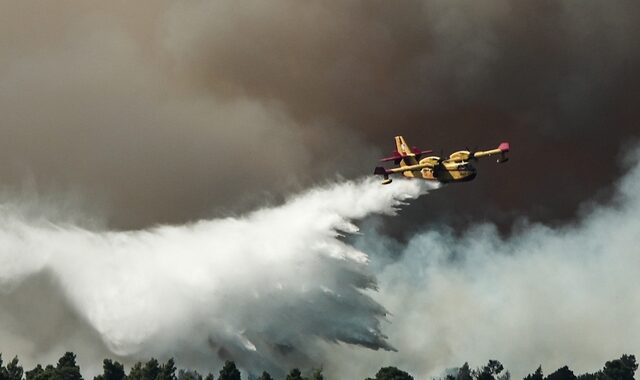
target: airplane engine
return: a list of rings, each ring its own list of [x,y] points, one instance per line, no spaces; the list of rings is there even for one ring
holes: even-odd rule
[[[510,147],[509,143],[505,142],[504,142],[499,145],[498,149],[500,150],[500,157],[497,159],[497,163],[504,163],[508,161],[509,160],[507,156],[506,157],[506,153],[510,151]]]
[[[509,161],[509,158],[504,155],[504,153],[500,155],[502,156],[500,157],[495,161],[500,164]]]

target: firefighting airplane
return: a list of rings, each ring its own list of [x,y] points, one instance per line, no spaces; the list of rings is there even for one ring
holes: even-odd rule
[[[393,181],[388,175],[400,173],[405,177],[436,181],[443,183],[472,181],[476,176],[476,170],[471,163],[479,158],[495,155],[500,155],[496,162],[501,163],[508,161],[506,154],[510,148],[508,142],[503,142],[496,149],[472,152],[468,150],[457,151],[445,158],[434,156],[420,157],[430,154],[432,150],[421,150],[415,147],[410,148],[402,136],[395,136],[396,148],[391,157],[384,158],[379,161],[384,162],[393,161],[401,166],[389,169],[379,166],[375,168],[374,174],[383,176],[382,184],[386,185]]]

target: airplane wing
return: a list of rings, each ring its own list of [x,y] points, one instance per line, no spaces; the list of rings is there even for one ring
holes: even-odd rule
[[[421,160],[420,159],[419,166],[420,166],[424,168],[430,168],[432,169],[440,165],[442,165],[443,160],[441,158],[437,157],[427,157]]]
[[[490,149],[492,150],[473,152],[473,158],[477,158],[486,157],[499,154],[500,156],[496,162],[501,163],[508,161],[508,157],[506,157],[506,153],[510,152],[510,146],[508,142],[503,142],[495,149]]]
[[[424,168],[436,169],[438,166],[442,165],[443,160],[436,157],[428,157],[423,159],[418,163],[411,165],[406,165],[389,169],[384,169],[387,174],[402,173],[408,171],[413,171],[420,170]],[[381,172],[374,174],[382,174]]]
[[[401,154],[397,151],[393,151],[391,156],[380,159],[380,163],[381,162],[397,161],[396,164],[399,163],[399,162],[402,158],[407,156],[406,154],[404,155]],[[413,147],[411,151],[412,154],[416,156],[417,160],[418,159],[423,155],[427,154],[432,153],[432,150],[421,150],[415,147]]]
[[[398,161],[402,159],[402,156],[397,152],[393,152],[394,155],[389,157],[387,157],[380,159],[380,163],[381,162]]]
[[[509,159],[506,157],[506,153],[510,150],[509,142],[502,142],[497,148],[489,150],[483,151],[479,151],[471,152],[466,150],[462,151],[458,151],[453,153],[449,156],[449,161],[458,162],[468,161],[499,154],[502,157],[498,159],[498,162],[505,162]]]

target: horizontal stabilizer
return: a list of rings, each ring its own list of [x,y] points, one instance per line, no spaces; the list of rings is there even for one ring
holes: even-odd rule
[[[432,153],[434,151],[430,150],[422,150],[416,147],[411,148],[411,153],[407,154],[402,154],[397,151],[393,151],[391,156],[380,159],[380,162],[399,161],[396,164],[402,159],[405,157],[414,156],[418,159],[423,155]]]
[[[399,161],[404,157],[402,156],[396,152],[394,152],[394,155],[389,157],[387,157],[380,159],[380,162]]]
[[[384,167],[379,166],[374,169],[374,175],[385,175],[385,176],[391,173],[392,172],[387,171]]]

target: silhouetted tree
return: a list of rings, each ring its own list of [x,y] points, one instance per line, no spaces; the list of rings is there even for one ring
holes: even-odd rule
[[[606,380],[601,370],[597,372],[593,373],[588,373],[582,374],[577,376],[577,380]]]
[[[239,370],[236,367],[235,363],[232,361],[226,361],[221,371],[220,372],[218,380],[239,380],[241,379]]]
[[[458,373],[456,377],[456,380],[472,380],[472,372],[467,362],[465,362],[462,367],[458,370]]]
[[[202,376],[196,371],[194,370],[190,370],[180,369],[178,373],[177,380],[203,380]],[[212,380],[213,379],[213,375],[211,375]]]
[[[127,380],[143,380],[143,376],[142,363],[140,362],[136,362],[132,367],[130,370],[128,377],[127,375]]]
[[[161,371],[161,369],[159,363],[156,358],[151,358],[144,366],[142,369],[142,380],[156,380],[159,375]]]
[[[395,367],[384,367],[379,370],[374,379],[368,378],[365,380],[413,380],[413,377],[406,372],[402,371]]]
[[[23,368],[19,364],[17,356],[12,359],[7,365],[6,367],[2,366],[3,361],[0,353],[0,380],[21,380],[23,373]]]
[[[31,370],[25,372],[25,380],[35,380],[39,378],[44,371],[44,370],[40,364],[37,364],[37,366]]]
[[[76,355],[71,352],[66,352],[59,360],[55,369],[56,370],[53,375],[53,380],[83,380],[81,375],[79,366],[76,363]]]
[[[496,360],[489,360],[488,364],[480,369],[475,371],[475,378],[478,380],[495,380],[497,375],[501,373],[504,368],[500,362]]]
[[[265,371],[263,371],[263,372],[259,378],[256,380],[273,380],[273,379],[269,373]]]
[[[293,368],[290,373],[286,376],[286,380],[303,380],[300,370],[297,368]]]
[[[543,372],[541,366],[539,366],[533,374],[530,374],[523,378],[525,379],[522,380],[542,380],[544,379]]]
[[[633,380],[635,372],[638,368],[638,364],[634,355],[625,355],[618,359],[606,362],[603,370],[602,371],[603,375],[608,379],[615,380]]]
[[[58,378],[56,368],[51,365],[47,365],[44,369],[38,364],[30,373],[27,373],[27,376],[30,376],[30,379],[35,380],[55,380]]]
[[[121,363],[105,358],[103,362],[103,373],[94,377],[94,380],[214,380],[214,375],[209,373],[205,378],[195,370],[182,369],[176,374],[176,365],[173,357],[162,365],[155,358],[151,358],[147,363],[136,362],[127,376]],[[76,362],[76,354],[67,351],[58,361],[56,366],[48,365],[44,368],[39,363],[31,371],[24,371],[16,356],[5,366],[0,353],[0,380],[83,380],[79,367]],[[592,373],[587,373],[577,376],[566,366],[560,368],[554,372],[544,377],[541,365],[533,373],[525,376],[523,380],[634,380],[634,376],[639,366],[634,355],[625,354],[618,359],[607,361],[602,370]],[[504,370],[503,364],[496,360],[489,360],[488,364],[475,370],[471,370],[468,363],[464,363],[457,371],[449,371],[445,380],[510,380],[511,376],[508,370]],[[395,367],[382,367],[374,377],[365,380],[414,380],[411,375]],[[217,380],[241,380],[241,374],[233,361],[226,361]],[[286,376],[286,380],[325,380],[321,369],[313,369],[308,377],[303,377],[299,368],[295,368]],[[268,372],[264,371],[259,378],[250,374],[250,379],[261,380],[274,380]]]
[[[0,352],[0,380],[5,380],[8,375],[7,374],[6,368],[3,365],[2,367],[3,362],[2,355]]]
[[[176,380],[176,376],[175,373],[176,369],[175,362],[173,358],[170,358],[170,359],[160,367],[160,370],[156,378],[156,380]]]
[[[126,377],[124,366],[120,363],[116,361],[112,361],[111,359],[103,359],[103,374],[98,375],[94,377],[94,380],[124,380]]]
[[[566,366],[560,368],[546,377],[545,380],[577,380],[577,379],[573,372]]]
[[[35,380],[59,380],[60,378],[57,368],[52,365],[47,365],[44,369],[39,365],[31,371],[31,378]]]

